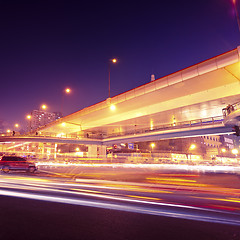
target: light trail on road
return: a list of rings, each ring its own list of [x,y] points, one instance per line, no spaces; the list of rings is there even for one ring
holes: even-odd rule
[[[79,178],[74,180],[70,179],[50,178],[42,178],[35,176],[24,176],[13,174],[11,175],[0,175],[0,195],[4,196],[17,197],[54,202],[109,209],[155,215],[194,220],[236,225],[240,225],[240,213],[239,202],[240,190],[238,189],[221,187],[208,184],[203,185],[198,183],[194,180],[189,179],[183,175],[178,178],[169,177],[169,182],[166,176],[160,184],[156,183],[141,183],[109,181],[104,180],[82,179]],[[184,186],[180,185],[180,190],[178,183],[187,183]]]

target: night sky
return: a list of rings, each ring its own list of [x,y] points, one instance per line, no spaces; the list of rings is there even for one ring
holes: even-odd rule
[[[26,115],[44,103],[48,106],[49,111],[60,111],[64,87],[69,87],[73,90],[71,94],[64,97],[64,113],[69,114],[96,103],[105,100],[108,96],[108,60],[115,57],[119,60],[117,64],[111,66],[111,97],[146,83],[150,81],[150,75],[155,73],[156,79],[235,48],[239,45],[240,37],[232,0],[208,0],[190,1],[186,0],[156,1],[57,1],[33,1],[29,2],[8,0],[0,2],[0,79],[1,83],[0,106],[0,119],[5,122],[6,127],[11,128],[16,123],[26,126]]]

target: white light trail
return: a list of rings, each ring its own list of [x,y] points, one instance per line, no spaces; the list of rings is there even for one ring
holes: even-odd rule
[[[204,215],[200,213],[182,213],[170,210],[158,209],[145,207],[141,206],[125,205],[114,203],[108,203],[91,200],[86,200],[69,198],[65,197],[57,196],[46,196],[37,194],[27,193],[16,192],[14,191],[0,190],[0,195],[15,197],[25,198],[35,200],[47,201],[60,203],[77,205],[84,206],[102,208],[107,209],[124,211],[137,213],[154,215],[161,216],[179,218],[193,220],[208,222],[225,224],[236,225],[240,225],[240,220],[230,217],[229,218],[220,216],[214,216]]]

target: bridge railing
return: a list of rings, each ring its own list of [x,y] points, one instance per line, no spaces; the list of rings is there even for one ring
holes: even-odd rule
[[[152,132],[169,130],[174,129],[190,128],[194,127],[210,125],[222,124],[223,122],[223,116],[215,116],[217,117],[213,117],[201,119],[197,119],[189,121],[177,122],[170,124],[168,124],[158,125],[154,127],[137,129],[132,130],[123,132],[108,134],[107,137],[113,137],[129,135],[140,134],[148,133]]]
[[[20,136],[24,137],[36,137],[36,138],[40,137],[57,138],[77,139],[89,138],[90,139],[102,139],[102,133],[90,132],[91,131],[84,133],[62,133],[46,132],[38,132],[36,135],[36,132],[30,132]],[[8,135],[11,136],[13,135]]]
[[[83,133],[79,133],[59,134],[51,132],[39,132],[38,134],[34,133],[28,133],[21,136],[25,137],[23,136],[40,137],[65,138],[70,139],[81,139],[85,138],[94,139],[105,139],[111,137],[115,137],[128,135],[132,135],[149,133],[158,131],[162,131],[175,129],[179,129],[197,127],[205,126],[210,125],[222,124],[223,122],[223,116],[218,116],[214,117],[192,120],[190,121],[176,122],[169,124],[156,125],[155,127],[143,128],[136,128],[136,125],[132,127],[132,130],[125,131],[112,133],[110,134],[104,134],[100,132],[90,132],[90,131]],[[239,109],[240,107],[240,102],[238,105]]]

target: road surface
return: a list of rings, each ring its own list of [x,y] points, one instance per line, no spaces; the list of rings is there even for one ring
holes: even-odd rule
[[[1,209],[0,213],[1,225],[0,239],[16,239],[20,236],[26,239],[240,239],[240,191],[238,187],[239,181],[238,176],[228,175],[222,175],[174,174],[162,174],[141,176],[141,181],[115,181],[98,179],[76,178],[64,178],[49,176],[40,173],[35,175],[20,173],[0,174],[0,199]]]

